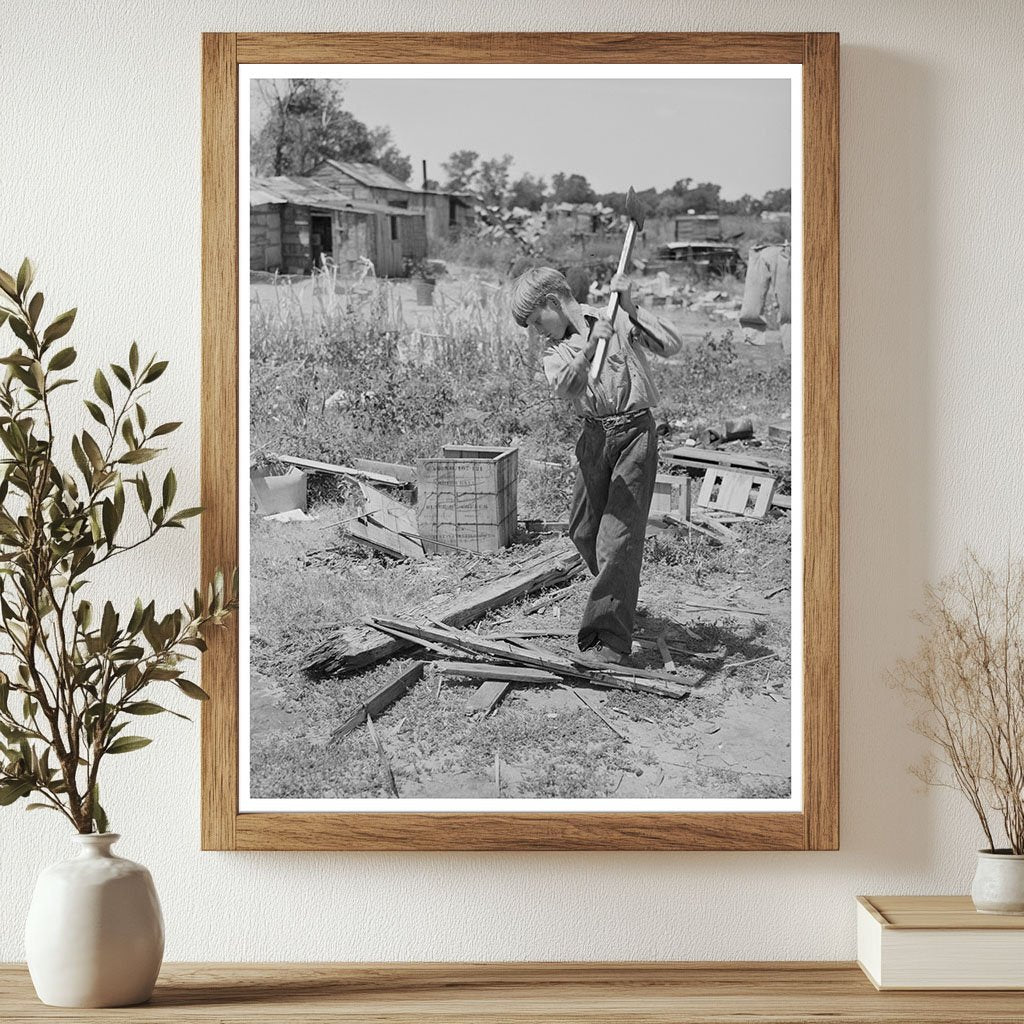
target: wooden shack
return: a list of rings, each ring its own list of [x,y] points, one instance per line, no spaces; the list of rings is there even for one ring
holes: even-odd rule
[[[312,178],[278,176],[250,181],[250,270],[275,271],[287,274],[306,274],[329,259],[348,270],[356,270],[363,258],[372,261],[377,277],[403,277],[409,262],[427,256],[426,215],[421,211],[349,195]]]
[[[428,244],[433,245],[447,240],[451,235],[476,224],[475,204],[473,198],[466,194],[435,189],[417,188],[396,178],[374,164],[326,159],[310,172],[310,177],[337,191],[362,201],[402,208],[424,214]]]

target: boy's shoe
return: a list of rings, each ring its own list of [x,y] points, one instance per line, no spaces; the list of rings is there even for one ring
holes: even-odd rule
[[[607,665],[618,666],[630,666],[632,662],[629,654],[621,653],[599,641],[594,645],[579,653],[575,660],[591,666],[599,667]]]

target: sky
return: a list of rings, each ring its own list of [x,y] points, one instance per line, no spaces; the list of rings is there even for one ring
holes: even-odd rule
[[[662,191],[683,177],[720,184],[723,198],[734,199],[748,193],[758,198],[771,189],[791,187],[790,81],[766,79],[389,79],[344,79],[344,105],[370,128],[387,124],[399,149],[413,160],[412,183],[421,183],[421,160],[427,160],[428,177],[444,182],[442,164],[455,149],[475,150],[483,159],[513,154],[512,180],[527,172],[550,181],[555,172],[584,174],[597,193],[654,187]],[[254,104],[254,125],[259,116]]]

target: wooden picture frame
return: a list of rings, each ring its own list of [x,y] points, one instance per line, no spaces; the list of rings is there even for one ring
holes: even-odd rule
[[[839,842],[839,709],[838,109],[838,35],[829,33],[643,34],[216,34],[204,34],[202,45],[202,172],[203,176],[202,385],[202,573],[208,580],[216,567],[238,564],[238,543],[238,66],[249,63],[720,63],[801,64],[803,68],[804,432],[803,810],[783,813],[239,813],[239,745],[238,636],[235,628],[214,637],[203,660],[203,684],[212,697],[202,714],[202,848],[217,850],[834,850]]]

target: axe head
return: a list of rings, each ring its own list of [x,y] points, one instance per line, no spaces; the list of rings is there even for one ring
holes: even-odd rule
[[[637,196],[632,185],[627,192],[624,211],[629,219],[636,223],[638,229],[642,229],[645,219],[645,208]]]

